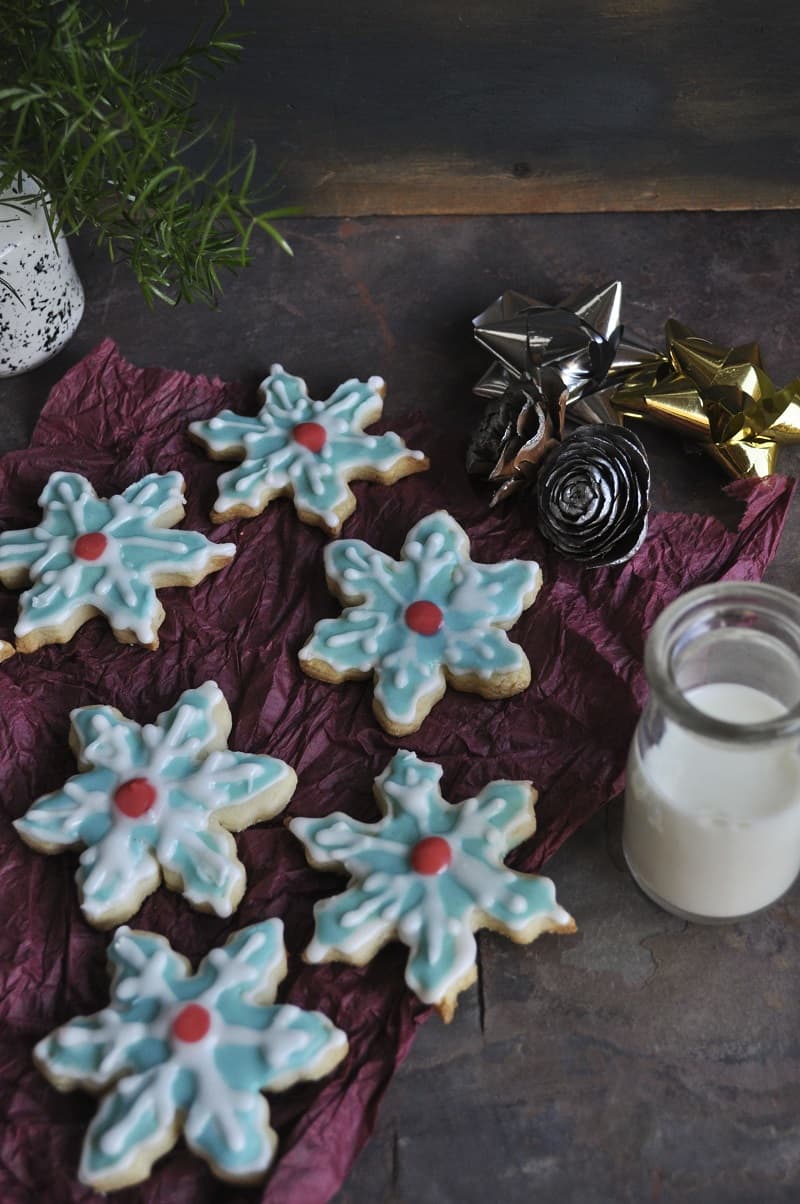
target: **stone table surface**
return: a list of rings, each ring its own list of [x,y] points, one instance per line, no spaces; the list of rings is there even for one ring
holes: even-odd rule
[[[466,992],[451,1026],[428,1022],[383,1102],[377,1129],[338,1197],[338,1204],[480,1204],[493,1196],[507,1204],[614,1204],[649,1201],[701,1204],[768,1204],[800,1200],[800,889],[749,923],[715,927],[691,926],[661,911],[637,891],[623,864],[619,838],[621,806],[618,800],[561,849],[546,867],[579,925],[579,934],[520,948],[490,933],[481,934],[479,987]],[[284,227],[296,253],[293,261],[264,239],[249,270],[230,282],[220,308],[146,309],[125,266],[111,264],[84,243],[74,247],[88,296],[84,322],[65,352],[33,374],[0,383],[0,448],[24,447],[51,384],[104,336],[112,336],[129,359],[255,382],[279,359],[321,391],[349,375],[381,374],[388,380],[387,417],[421,406],[463,441],[479,409],[469,389],[487,361],[471,339],[469,319],[507,286],[555,303],[577,287],[619,277],[625,284],[623,321],[654,339],[670,314],[718,341],[760,340],[770,372],[783,383],[800,372],[797,320],[800,309],[800,213],[765,213],[295,220]],[[687,457],[674,437],[646,430],[658,509],[720,511],[721,471],[703,456]],[[800,589],[800,518],[796,505],[768,581]],[[787,451],[781,470],[798,471],[800,450]]]

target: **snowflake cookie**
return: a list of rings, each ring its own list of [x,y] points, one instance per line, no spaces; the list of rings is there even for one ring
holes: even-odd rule
[[[15,629],[18,651],[32,652],[49,643],[66,643],[87,620],[100,613],[106,616],[119,642],[140,643],[152,649],[159,647],[157,633],[165,615],[154,589],[161,587],[194,585],[229,562],[236,553],[234,544],[215,544],[198,532],[169,530],[184,517],[184,480],[180,472],[151,473],[110,499],[98,498],[91,484],[81,474],[59,471],[52,474],[38,501],[45,514],[37,527],[0,533],[0,583],[11,588],[32,585],[20,598],[20,617]]]
[[[0,639],[0,662],[7,660],[16,653],[13,645],[6,641]]]
[[[220,476],[218,498],[211,516],[214,522],[260,514],[274,497],[292,495],[299,518],[336,535],[357,504],[347,482],[358,478],[387,484],[430,467],[424,453],[409,449],[397,434],[368,435],[363,428],[377,421],[382,413],[385,385],[381,377],[372,377],[365,383],[352,378],[339,386],[327,401],[310,400],[304,379],[288,374],[276,363],[258,389],[264,403],[257,417],[245,417],[226,409],[210,420],[191,423],[190,435],[205,447],[212,459],[244,461],[238,467]]]
[[[214,681],[184,691],[174,706],[153,723],[141,726],[107,705],[85,706],[72,711],[70,743],[82,770],[57,791],[38,799],[14,825],[27,844],[46,854],[84,846],[76,876],[83,914],[95,927],[109,928],[133,916],[145,898],[158,887],[162,872],[168,888],[181,893],[196,908],[227,917],[237,908],[247,881],[231,832],[272,817],[286,806],[296,787],[296,774],[286,763],[272,757],[228,751],[231,717],[227,702]]]
[[[441,766],[421,761],[414,753],[400,750],[375,783],[375,794],[384,816],[378,823],[362,823],[340,812],[321,819],[295,818],[288,827],[304,843],[309,861],[315,868],[338,870],[351,876],[345,891],[315,905],[315,934],[303,957],[313,963],[341,960],[363,966],[387,942],[397,938],[411,949],[404,980],[423,1002],[435,1006],[446,1022],[453,1018],[458,994],[476,979],[476,930],[484,926],[503,933],[518,943],[529,943],[543,932],[575,932],[574,920],[556,901],[554,884],[548,878],[515,872],[503,865],[506,854],[536,831],[534,808],[537,795],[529,782],[494,781],[476,796],[454,806],[444,801],[440,792]]]
[[[146,1179],[155,1160],[174,1146],[181,1132],[191,1150],[205,1160],[219,1177],[234,1182],[251,1182],[262,1177],[271,1164],[277,1143],[263,1091],[282,1091],[298,1082],[322,1078],[347,1055],[346,1035],[320,1013],[274,1003],[277,987],[287,971],[281,920],[271,919],[243,929],[206,956],[193,976],[187,959],[174,952],[164,937],[123,927],[115,933],[108,952],[112,976],[111,1003],[100,1012],[71,1020],[38,1043],[33,1054],[38,1067],[56,1088],[64,1092],[79,1087],[104,1095],[84,1139],[79,1175],[80,1181],[100,1191],[114,1190]]]
[[[299,654],[301,666],[309,675],[330,682],[375,675],[373,709],[382,726],[393,735],[404,735],[417,730],[435,703],[443,696],[447,684],[494,699],[510,696],[528,687],[531,667],[522,649],[510,641],[502,629],[510,627],[534,600],[541,584],[541,571],[534,561],[511,560],[487,565],[471,561],[468,535],[446,511],[438,511],[422,519],[408,532],[399,562],[358,539],[336,541],[324,549],[328,587],[347,605],[340,618],[321,620]]]

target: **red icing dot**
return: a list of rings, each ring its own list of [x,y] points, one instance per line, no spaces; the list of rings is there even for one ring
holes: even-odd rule
[[[108,538],[101,532],[90,532],[80,535],[75,541],[73,547],[74,554],[77,558],[88,561],[97,560],[104,552],[108,544]]]
[[[211,1018],[207,1009],[200,1004],[190,1003],[183,1007],[172,1022],[171,1030],[173,1037],[180,1041],[190,1043],[196,1042],[204,1038],[210,1029]]]
[[[157,795],[155,787],[145,778],[134,778],[120,784],[114,792],[114,802],[118,810],[130,818],[137,818],[146,813],[155,803]]]
[[[452,860],[452,850],[447,840],[438,836],[431,836],[420,840],[411,851],[410,859],[412,868],[418,873],[427,876],[439,874],[448,868]]]
[[[432,636],[440,630],[444,619],[443,613],[439,606],[429,600],[419,600],[412,603],[406,608],[404,618],[408,627],[418,634],[425,636]]]
[[[314,422],[302,422],[294,426],[292,436],[294,440],[313,453],[319,453],[325,445],[327,438],[327,432],[321,424]]]

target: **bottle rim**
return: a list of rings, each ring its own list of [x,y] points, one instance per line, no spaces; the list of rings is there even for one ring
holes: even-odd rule
[[[800,599],[782,588],[761,583],[737,582],[723,582],[696,588],[681,595],[665,608],[654,623],[645,645],[645,671],[651,691],[667,715],[696,734],[722,741],[751,745],[786,739],[800,734],[800,699],[791,709],[773,719],[752,723],[742,723],[714,718],[692,704],[678,685],[674,677],[672,652],[681,633],[686,633],[692,622],[700,619],[704,611],[724,616],[724,611],[738,609],[743,613],[775,620],[786,632],[786,647],[790,648],[797,662],[800,678]],[[719,627],[744,625],[720,622]]]

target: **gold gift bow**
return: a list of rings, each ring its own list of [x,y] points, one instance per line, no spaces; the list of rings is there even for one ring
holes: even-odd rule
[[[629,377],[612,397],[612,403],[624,416],[644,418],[703,443],[704,449],[734,477],[767,476],[775,471],[779,446],[800,441],[800,378],[778,390],[763,368],[758,343],[725,348],[704,340],[674,318],[666,323],[667,362],[659,366],[645,368]]]

